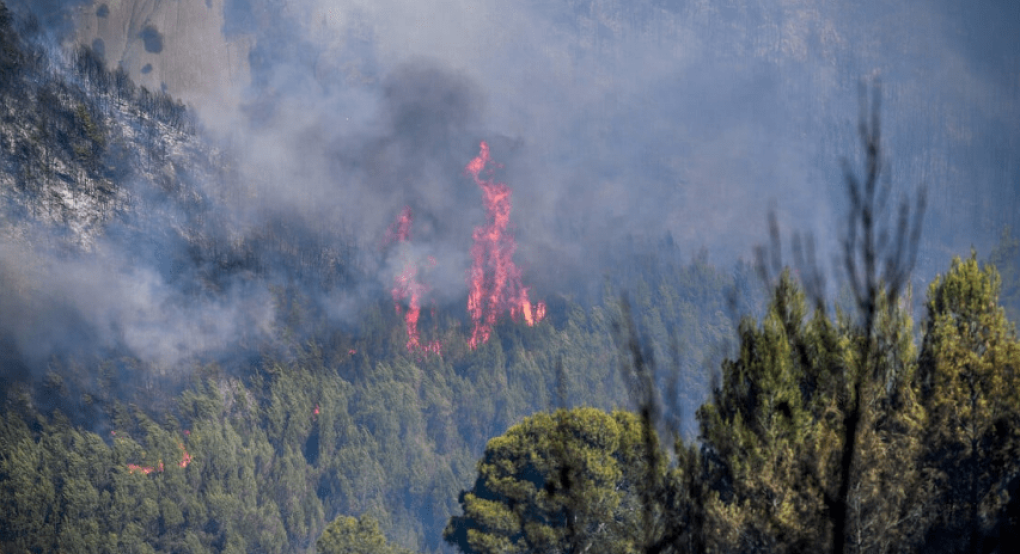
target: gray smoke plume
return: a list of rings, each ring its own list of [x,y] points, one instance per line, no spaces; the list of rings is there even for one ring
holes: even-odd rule
[[[949,1],[850,2],[670,1],[473,2],[216,0],[174,3],[70,3],[47,21],[65,41],[101,45],[107,64],[190,102],[212,144],[222,145],[235,173],[231,180],[197,179],[193,186],[216,202],[202,235],[251,250],[273,242],[277,252],[351,250],[361,276],[342,288],[313,293],[332,317],[350,322],[365,298],[386,293],[400,265],[384,236],[405,206],[413,210],[412,252],[437,261],[428,278],[434,300],[446,304],[463,298],[472,230],[484,220],[478,189],[462,172],[483,139],[489,142],[502,179],[512,188],[518,263],[539,293],[596,287],[607,260],[633,240],[653,244],[667,235],[690,255],[706,247],[721,264],[749,257],[752,245],[767,238],[766,210],[773,205],[785,229],[812,233],[825,253],[834,251],[844,209],[840,158],[860,161],[855,127],[859,83],[881,80],[884,96],[883,125],[893,182],[904,194],[926,184],[931,199],[920,269],[928,275],[973,244],[985,252],[1004,224],[1020,224],[1020,6],[986,0],[961,8]],[[6,307],[44,322],[69,312],[159,363],[171,364],[188,352],[208,352],[214,342],[235,341],[272,320],[264,290],[241,278],[226,278],[214,299],[184,293],[188,275],[209,274],[200,262],[171,276],[160,262],[123,252],[130,241],[109,242],[91,262],[75,262],[73,282],[34,277],[27,268],[7,269],[15,280],[34,283],[34,295],[5,297]],[[293,283],[295,268],[257,251],[253,256],[269,283]],[[223,22],[201,41],[171,23],[197,14]],[[118,40],[109,25],[135,4],[149,15],[124,20],[128,33]],[[177,265],[187,266],[187,242],[153,240],[173,252]],[[201,59],[204,82],[181,60]],[[47,344],[40,337],[18,337],[17,344]],[[60,336],[62,327],[30,326]]]

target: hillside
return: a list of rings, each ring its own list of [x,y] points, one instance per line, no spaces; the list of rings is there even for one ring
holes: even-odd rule
[[[306,552],[366,544],[377,551],[482,552],[510,544],[523,550],[576,551],[582,540],[607,552],[820,551],[850,536],[849,552],[971,544],[1016,530],[1017,441],[1015,316],[1020,308],[1020,246],[1004,225],[1017,220],[1017,101],[1020,81],[994,70],[1016,58],[1008,39],[982,39],[976,29],[994,10],[955,20],[952,10],[919,16],[921,31],[896,34],[910,7],[797,2],[581,2],[450,7],[441,19],[419,5],[266,0],[53,1],[56,23],[0,7],[0,552]],[[841,251],[854,218],[853,176],[887,148],[895,154],[872,166],[903,199],[882,196],[874,220],[892,262],[868,263],[867,291],[848,278]],[[926,43],[924,29],[952,29],[950,45]],[[967,241],[995,247],[949,263]],[[928,211],[919,203],[915,178],[930,183]],[[859,86],[874,62],[889,74]],[[883,122],[882,148],[866,142]],[[959,76],[941,65],[943,58],[962,64]]]
[[[562,295],[541,299],[548,309],[533,327],[501,315],[473,349],[467,302],[424,304],[417,330],[422,343],[443,345],[441,353],[410,345],[405,316],[409,301],[367,282],[358,254],[336,233],[328,241],[284,214],[246,219],[239,216],[264,209],[254,192],[240,183],[229,154],[211,145],[187,109],[168,96],[139,87],[121,70],[110,71],[89,48],[55,58],[26,27],[2,12],[4,212],[2,327],[4,388],[2,497],[6,517],[0,536],[4,549],[46,550],[77,546],[93,550],[308,552],[328,521],[339,515],[374,514],[392,541],[427,552],[441,548],[441,533],[486,441],[527,415],[562,403],[610,408],[626,403],[613,324],[616,299],[611,295],[589,306]],[[684,407],[688,420],[707,389],[700,361],[718,355],[714,347],[730,331],[724,292],[734,281],[702,259],[686,263],[672,244],[665,259],[629,257],[612,282],[632,286],[649,334],[680,337],[687,356]],[[338,320],[327,303],[358,297],[353,314]],[[659,251],[662,245],[630,244],[633,253]],[[398,256],[401,245],[368,256]]]

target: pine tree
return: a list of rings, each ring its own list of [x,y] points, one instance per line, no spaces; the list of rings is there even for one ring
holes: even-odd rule
[[[647,472],[664,470],[663,459],[651,467],[646,463],[643,445],[646,437],[640,417],[626,412],[607,413],[591,408],[578,408],[570,411],[560,410],[554,414],[540,413],[530,417],[489,442],[483,459],[478,465],[478,477],[472,489],[461,494],[462,515],[451,518],[443,537],[466,554],[508,552],[530,553],[633,552],[646,541],[641,522],[647,506],[642,505],[640,486],[647,481]]]
[[[940,514],[927,537],[929,547],[936,551],[957,552],[984,552],[984,539],[1009,498],[1003,492],[1020,471],[1020,348],[1014,325],[1006,319],[1005,311],[998,303],[1000,280],[994,267],[980,265],[973,254],[969,260],[954,259],[949,273],[938,278],[929,286],[924,340],[919,361],[919,379],[922,399],[930,421],[925,438],[923,463],[930,479],[935,483]]]
[[[823,313],[817,313],[808,321],[804,294],[786,271],[781,275],[770,308],[759,326],[748,318],[740,325],[740,349],[736,358],[723,363],[721,382],[712,399],[698,413],[706,455],[717,476],[716,491],[709,499],[708,506],[714,526],[710,533],[723,547],[746,551],[819,551],[829,543],[831,528],[826,519],[826,492],[832,488],[833,465],[842,415],[833,400],[847,359],[846,345]]]
[[[368,515],[364,515],[359,518],[340,516],[330,523],[316,543],[316,549],[319,554],[411,554],[408,550],[389,544],[379,528],[378,521]]]

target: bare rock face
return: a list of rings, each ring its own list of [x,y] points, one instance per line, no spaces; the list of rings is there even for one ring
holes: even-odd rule
[[[244,36],[224,37],[224,0],[94,0],[78,12],[75,37],[78,43],[90,46],[99,54],[110,68],[122,67],[136,83],[153,91],[164,91],[204,112],[236,106],[240,91],[250,82],[249,57],[253,40]]]

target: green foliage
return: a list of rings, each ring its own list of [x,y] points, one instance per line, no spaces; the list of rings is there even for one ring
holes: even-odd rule
[[[338,517],[328,525],[316,543],[317,554],[409,554],[410,551],[388,544],[380,530],[378,522],[370,516],[366,515],[358,518],[343,516]]]
[[[651,362],[659,361],[660,371],[665,369],[666,361],[673,362],[677,371],[667,377],[680,396],[675,404],[663,407],[678,410],[672,417],[686,425],[681,431],[684,437],[696,437],[695,411],[708,397],[710,391],[709,376],[722,361],[737,330],[730,312],[738,307],[750,313],[760,313],[760,290],[748,283],[748,268],[739,264],[732,274],[721,271],[709,264],[704,251],[688,263],[681,263],[679,250],[668,240],[656,249],[656,256],[638,256],[621,264],[620,274],[610,274],[612,289],[626,291],[633,308],[634,322],[644,345],[648,347]],[[606,298],[603,313],[607,326],[620,322],[623,316],[616,298]]]
[[[713,399],[699,411],[703,440],[712,458],[720,465],[724,488],[707,500],[714,513],[714,536],[734,549],[816,551],[828,543],[830,530],[825,520],[825,492],[830,486],[838,436],[836,427],[842,416],[832,401],[843,385],[843,375],[849,368],[848,342],[822,312],[808,320],[804,296],[787,271],[780,278],[769,310],[759,326],[749,319],[741,323],[739,356],[722,364],[722,382]]]
[[[287,361],[270,361],[241,380],[213,367],[196,369],[193,382],[176,398],[164,399],[166,413],[159,418],[136,406],[112,401],[104,406],[110,426],[101,437],[64,423],[60,427],[89,438],[73,443],[74,456],[53,437],[60,414],[42,416],[27,404],[8,404],[4,416],[11,431],[2,452],[25,453],[2,462],[16,465],[0,474],[0,501],[14,517],[0,523],[0,541],[48,552],[63,529],[125,550],[294,552],[310,549],[330,521],[340,515],[378,514],[380,526],[395,544],[431,550],[441,546],[441,530],[458,509],[457,494],[473,476],[475,459],[489,437],[503,433],[514,422],[553,403],[559,389],[564,401],[608,407],[622,402],[622,383],[614,368],[615,353],[608,316],[601,307],[588,312],[568,302],[560,330],[547,323],[531,328],[501,324],[490,342],[472,351],[454,331],[444,337],[444,356],[424,356],[406,351],[401,322],[379,309],[380,320],[359,338],[335,335],[322,342],[291,346]],[[81,463],[103,477],[90,480],[96,493],[74,489],[83,502],[65,505],[53,475],[80,457]],[[51,393],[62,399],[73,391],[64,373],[53,373]],[[68,512],[66,527],[55,527],[50,512]],[[558,388],[554,366],[561,361],[564,378]],[[142,473],[129,466],[157,468],[161,462],[165,470]],[[179,467],[184,447],[192,459],[186,467]],[[46,456],[61,461],[55,466],[39,458]]]
[[[966,261],[955,259],[949,272],[937,278],[929,287],[925,336],[920,358],[919,376],[923,401],[930,422],[925,434],[924,461],[928,477],[934,485],[936,498],[941,507],[928,541],[940,543],[943,549],[971,550],[981,543],[1009,499],[1003,492],[1017,474],[1020,457],[1020,343],[998,300],[1001,279],[993,266],[982,267],[973,255]]]
[[[918,464],[927,417],[918,397],[916,332],[906,307],[910,301],[905,299],[893,306],[884,295],[879,297],[869,359],[862,359],[861,352],[868,352],[869,342],[857,331],[849,335],[855,344],[853,364],[862,373],[860,425],[856,440],[855,459],[847,501],[849,510],[848,543],[856,551],[881,552],[901,551],[918,543],[927,523],[929,497],[924,487],[923,468]]]
[[[505,434],[490,441],[478,469],[478,477],[473,488],[460,494],[463,515],[452,518],[444,533],[447,541],[458,546],[465,553],[524,552],[636,552],[646,539],[640,523],[643,512],[641,486],[649,481],[650,473],[663,471],[665,460],[657,459],[649,465],[644,448],[646,434],[639,418],[628,412],[607,413],[593,408],[578,408],[551,414],[539,413],[510,428]]]
[[[72,147],[77,158],[92,170],[98,168],[106,146],[106,137],[103,131],[84,103],[79,103],[74,112],[77,128],[72,139]]]
[[[929,288],[923,342],[918,350],[911,320],[903,305],[878,295],[872,335],[840,318],[834,321],[818,310],[808,318],[803,294],[787,273],[779,279],[770,308],[760,324],[746,319],[741,325],[739,356],[723,363],[720,387],[699,413],[707,464],[706,532],[709,542],[724,550],[759,551],[821,551],[832,542],[829,512],[838,499],[838,461],[851,405],[861,406],[848,497],[847,546],[855,551],[884,552],[923,547],[947,552],[994,548],[994,539],[1017,529],[1005,512],[1020,471],[1020,343],[998,300],[999,279],[994,267],[981,267],[973,257],[967,261],[955,260],[947,276],[936,278]]]

